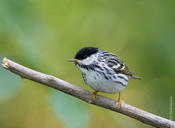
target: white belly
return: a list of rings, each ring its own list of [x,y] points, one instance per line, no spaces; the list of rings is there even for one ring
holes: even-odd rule
[[[88,70],[81,69],[82,73],[83,73],[85,78],[83,79],[87,79],[85,81],[87,85],[91,87],[93,89],[100,92],[111,93],[117,93],[123,91],[127,84],[127,82],[125,85],[121,85],[121,83],[115,82],[114,83],[114,79],[108,79],[108,80],[104,78],[104,76],[95,72],[91,70],[92,71],[86,71]],[[116,81],[118,80],[116,79],[115,79]],[[115,75],[117,75],[116,73]]]

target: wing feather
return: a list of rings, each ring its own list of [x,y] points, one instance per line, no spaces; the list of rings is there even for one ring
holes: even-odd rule
[[[140,77],[138,77],[131,72],[125,64],[121,61],[117,55],[110,53],[109,53],[105,51],[104,53],[103,51],[103,57],[105,61],[106,64],[110,67],[117,73],[121,73],[126,75],[130,78],[140,79]]]

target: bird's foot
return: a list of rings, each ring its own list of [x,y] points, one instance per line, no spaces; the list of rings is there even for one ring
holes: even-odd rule
[[[117,108],[120,109],[122,105],[122,100],[121,99],[120,94],[119,92],[119,96],[117,104]]]
[[[120,109],[122,105],[122,101],[121,98],[118,98],[117,108]]]
[[[92,101],[93,103],[96,99],[98,91],[94,91],[92,94]]]
[[[87,102],[90,104],[92,103],[96,100],[97,94],[99,92],[96,91],[92,92],[92,99]]]

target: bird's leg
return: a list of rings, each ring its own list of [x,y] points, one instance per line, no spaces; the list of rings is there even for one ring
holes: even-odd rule
[[[96,101],[95,100],[97,96],[98,91],[94,91],[92,94],[92,101]]]
[[[121,96],[120,97],[120,93],[119,91],[118,103],[118,109],[120,109],[122,105]]]

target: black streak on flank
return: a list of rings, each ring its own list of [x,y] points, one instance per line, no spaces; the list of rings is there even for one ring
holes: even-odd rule
[[[104,68],[106,71],[106,73],[112,75],[114,73],[111,73],[109,69],[105,67]]]
[[[109,79],[104,72],[102,72],[103,76],[106,80],[110,80]]]
[[[85,82],[86,83],[87,83],[86,74],[82,73],[83,78]]]
[[[110,76],[107,77],[110,79],[112,79],[112,77]]]
[[[118,78],[122,79],[127,82],[128,82],[128,80],[122,76],[118,76]]]
[[[117,81],[114,81],[114,82],[119,84],[123,86],[127,86],[121,82]]]
[[[117,76],[113,75],[113,78],[116,79],[116,77]]]

